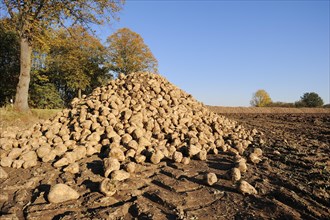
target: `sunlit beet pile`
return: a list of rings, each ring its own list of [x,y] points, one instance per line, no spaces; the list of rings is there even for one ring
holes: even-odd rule
[[[236,167],[231,171],[234,182],[240,180],[240,172],[247,172],[246,160],[240,156],[249,146],[258,145],[262,141],[259,137],[257,130],[247,130],[233,121],[209,111],[203,104],[197,101],[190,95],[173,85],[160,75],[149,73],[134,73],[127,76],[120,74],[118,79],[112,81],[106,86],[96,88],[89,96],[73,100],[71,109],[65,109],[50,120],[37,124],[30,129],[17,133],[4,132],[1,136],[1,167],[26,168],[34,167],[39,163],[52,163],[53,167],[68,172],[75,173],[79,172],[79,160],[97,153],[103,159],[104,171],[104,179],[100,186],[100,191],[107,196],[113,195],[116,191],[115,182],[125,180],[134,172],[136,164],[152,163],[157,164],[164,160],[168,160],[178,163],[188,164],[190,159],[207,160],[207,154],[230,153],[235,157]],[[250,160],[257,163],[262,151],[257,147],[250,156]],[[242,181],[243,185],[248,183]]]

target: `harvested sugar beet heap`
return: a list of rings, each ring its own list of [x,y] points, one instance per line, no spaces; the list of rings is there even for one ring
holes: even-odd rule
[[[97,153],[103,160],[105,178],[100,185],[100,189],[105,195],[110,196],[116,192],[116,181],[126,180],[134,172],[136,163],[141,164],[148,162],[156,164],[163,160],[170,160],[177,163],[189,164],[190,158],[206,160],[209,153],[227,152],[235,156],[236,169],[229,171],[234,182],[240,180],[240,172],[245,172],[247,168],[245,159],[241,156],[248,146],[258,145],[262,142],[256,129],[246,130],[235,122],[209,111],[202,103],[196,101],[192,96],[177,88],[160,75],[148,73],[134,73],[127,76],[121,75],[106,86],[97,88],[88,96],[81,99],[75,99],[72,103],[72,108],[64,110],[51,119],[35,125],[33,128],[14,134],[7,133],[2,135],[1,142],[1,167],[30,168],[42,162],[49,162],[56,168],[61,169],[65,172],[79,173],[79,165],[77,161]],[[250,156],[256,163],[263,152],[257,147]],[[239,190],[244,191],[240,185]]]

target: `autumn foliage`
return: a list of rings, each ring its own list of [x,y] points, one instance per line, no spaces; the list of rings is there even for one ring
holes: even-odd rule
[[[148,71],[156,73],[157,71],[158,64],[156,59],[152,53],[149,48],[144,42],[142,37],[138,34],[134,32],[127,28],[122,28],[107,38],[107,42],[109,43],[108,50],[108,66],[113,72],[120,73],[128,74],[133,72],[144,71]]]
[[[0,2],[0,9],[5,9],[8,13],[1,13],[1,18],[9,18],[10,21],[6,27],[16,32],[18,36],[20,45],[20,73],[16,91],[15,104],[15,109],[19,111],[29,111],[28,100],[28,94],[31,77],[31,67],[32,53],[37,43],[45,43],[45,34],[49,28],[61,26],[66,26],[81,25],[87,27],[91,24],[102,24],[104,20],[109,21],[114,18],[117,12],[120,11],[123,1],[110,0],[83,0],[77,1],[65,0],[43,1],[23,1],[5,0]]]
[[[67,28],[47,28],[47,40],[42,44],[35,44],[32,55],[31,79],[28,102],[29,106],[35,108],[62,108],[69,104],[71,100],[84,94],[89,94],[95,87],[103,85],[113,78],[113,73],[118,73],[122,72],[126,74],[139,71],[146,71],[157,72],[157,61],[151,52],[147,45],[145,45],[141,36],[127,29],[121,29],[109,37],[109,39],[114,39],[111,46],[105,47],[96,36],[92,35],[82,26],[77,25]],[[0,60],[2,64],[0,68],[3,79],[0,91],[1,105],[8,103],[10,99],[14,99],[15,95],[15,89],[18,81],[19,71],[19,37],[16,31],[7,31],[0,25],[0,40],[7,43],[1,49]],[[5,20],[0,20],[0,24],[4,24]],[[126,60],[121,63],[115,60]]]
[[[264,107],[271,103],[272,103],[272,101],[269,95],[265,90],[261,89],[257,91],[253,94],[252,100],[250,102],[251,105],[257,107]]]
[[[81,96],[81,91],[83,91],[95,84],[95,81],[107,78],[106,70],[100,66],[104,62],[105,48],[97,38],[91,35],[81,26],[77,26],[67,29],[61,29],[55,32],[51,42],[46,64],[48,72],[52,75],[52,79],[60,86],[62,91],[64,90],[73,92],[73,96]]]

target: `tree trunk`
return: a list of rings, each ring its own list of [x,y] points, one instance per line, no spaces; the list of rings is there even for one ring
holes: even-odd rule
[[[79,87],[78,92],[78,98],[81,99],[82,95],[82,91]]]
[[[28,95],[30,79],[31,63],[32,48],[27,39],[23,37],[21,37],[20,42],[20,73],[19,80],[16,91],[15,105],[14,106],[16,110],[21,111],[29,111],[28,100]]]

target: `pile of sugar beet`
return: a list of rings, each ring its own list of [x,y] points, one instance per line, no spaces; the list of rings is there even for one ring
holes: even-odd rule
[[[129,178],[134,174],[135,166],[147,163],[157,164],[161,161],[166,160],[178,163],[188,164],[190,159],[207,160],[207,154],[220,154],[224,153],[233,155],[236,166],[230,172],[229,178],[238,183],[238,190],[244,194],[256,194],[257,192],[253,187],[241,178],[241,173],[247,170],[246,160],[242,155],[247,148],[261,145],[263,141],[260,137],[260,133],[255,129],[247,130],[233,121],[209,111],[203,104],[197,101],[191,96],[178,88],[159,75],[145,72],[140,72],[127,75],[120,74],[116,80],[111,81],[108,85],[96,88],[90,95],[81,99],[73,99],[71,109],[64,109],[51,119],[36,124],[30,129],[21,131],[17,133],[2,132],[0,142],[1,146],[0,179],[10,178],[3,167],[22,168],[27,169],[42,163],[51,163],[54,169],[59,169],[63,172],[79,173],[79,160],[95,154],[102,155],[104,170],[104,178],[100,185],[99,190],[106,196],[113,196],[117,190],[117,183]],[[79,194],[66,184],[57,184],[51,187],[48,197],[49,202],[56,203],[79,198]],[[253,153],[249,154],[249,160],[255,163],[259,162],[263,151],[259,148],[254,148]],[[208,173],[205,177],[206,184],[211,185],[218,181],[214,173]]]

